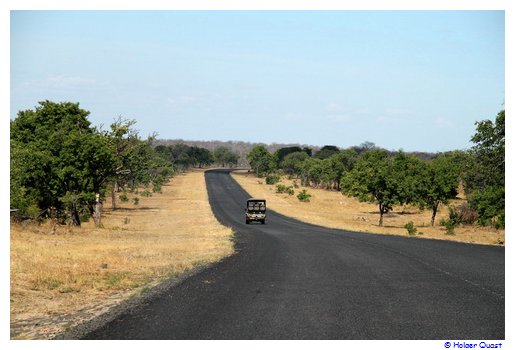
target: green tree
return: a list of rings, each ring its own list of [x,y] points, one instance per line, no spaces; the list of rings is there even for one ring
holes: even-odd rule
[[[201,147],[194,146],[189,148],[188,154],[193,162],[193,164],[199,168],[200,168],[211,165],[214,163],[214,159],[213,155],[210,151],[206,149]]]
[[[325,146],[324,146],[316,153],[314,157],[320,159],[326,159],[338,153],[339,152],[339,148],[335,146],[331,145],[327,145]]]
[[[301,152],[302,150],[300,147],[296,146],[292,146],[290,147],[285,147],[278,149],[275,153],[275,154],[277,161],[278,164],[281,164],[285,157],[290,154],[298,152]]]
[[[87,217],[93,213],[97,193],[102,195],[105,183],[112,174],[112,154],[104,137],[92,127],[87,119],[89,112],[80,108],[78,103],[42,101],[34,110],[20,111],[11,124],[11,206],[21,205],[25,212],[33,211],[35,206],[48,215],[54,215],[63,220],[67,220],[74,225],[80,225],[81,218]],[[22,194],[27,199],[21,199]]]
[[[450,199],[456,198],[459,182],[460,165],[456,162],[454,157],[450,154],[441,154],[436,158],[429,162],[425,162],[421,163],[421,174],[419,188],[420,199],[419,203],[422,208],[429,208],[432,212],[431,221],[431,225],[434,226],[435,219],[438,209],[441,204],[448,204]]]
[[[341,190],[341,184],[340,184],[343,174],[353,169],[354,165],[357,160],[357,154],[354,149],[346,149],[332,155],[329,159],[330,164],[331,168],[331,176],[330,180],[335,188],[339,191]]]
[[[272,172],[276,167],[276,162],[273,155],[266,149],[264,145],[255,145],[252,149],[247,156],[247,160],[248,160],[251,167],[255,172],[258,177],[261,177],[265,174]]]
[[[392,210],[394,205],[401,203],[403,194],[400,190],[398,174],[394,172],[396,168],[393,160],[386,151],[380,150],[372,150],[362,154],[352,170],[344,174],[341,181],[342,193],[346,195],[352,196],[363,202],[377,203],[379,207],[380,218],[379,221],[379,226],[383,226],[383,215]]]
[[[317,187],[321,184],[322,180],[323,165],[322,160],[317,158],[310,157],[305,159],[302,163],[300,167],[300,171],[301,183],[305,186],[310,186]]]
[[[470,140],[476,144],[471,151],[471,157],[472,161],[469,165],[469,170],[465,175],[465,188],[470,205],[479,213],[479,222],[484,225],[490,224],[496,227],[504,227],[505,223],[505,111],[503,110],[498,113],[494,122],[487,120],[481,121],[476,123],[476,133]]]
[[[111,177],[111,194],[112,208],[116,210],[116,194],[121,190],[134,190],[141,186],[147,187],[151,186],[155,192],[159,192],[162,186],[174,172],[174,167],[166,148],[155,148],[151,146],[155,140],[155,136],[151,136],[144,140],[140,139],[138,132],[133,128],[137,121],[123,119],[119,116],[111,125],[111,131],[103,133],[106,139],[107,139],[114,157],[113,165],[113,174]]]
[[[287,174],[292,175],[300,176],[300,170],[302,162],[310,157],[306,152],[302,151],[298,151],[300,152],[295,152],[287,154],[284,158],[280,164],[280,167],[285,170]]]
[[[220,146],[216,148],[215,149],[213,153],[213,154],[215,162],[216,162],[223,167],[227,165],[233,166],[237,165],[239,159],[239,155],[237,153],[233,152],[228,148],[224,146]]]

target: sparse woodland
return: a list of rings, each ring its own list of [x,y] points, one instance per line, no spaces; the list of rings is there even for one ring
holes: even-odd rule
[[[114,209],[118,200],[125,200],[125,193],[144,188],[142,195],[159,192],[162,185],[175,174],[192,167],[204,167],[214,165],[227,167],[250,166],[259,177],[274,174],[282,174],[299,180],[302,185],[339,191],[362,201],[376,203],[381,214],[379,225],[383,224],[383,215],[392,210],[394,206],[413,205],[432,210],[431,224],[435,226],[435,213],[457,195],[458,186],[462,185],[468,198],[468,205],[452,209],[449,218],[439,223],[450,228],[458,224],[477,224],[503,228],[505,217],[504,110],[497,114],[495,121],[485,120],[476,123],[476,133],[470,138],[475,145],[468,151],[458,150],[439,154],[394,152],[382,149],[370,142],[345,149],[330,145],[319,148],[305,145],[255,144],[244,142],[157,140],[155,135],[142,140],[134,128],[135,120],[115,119],[108,130],[101,130],[91,125],[87,118],[90,112],[80,108],[78,103],[43,101],[33,110],[20,111],[15,119],[11,121],[11,143],[10,202],[17,218],[43,219],[48,218],[75,225],[91,217],[100,224],[102,202],[109,195]]]
[[[108,195],[115,210],[118,200],[127,201],[127,192],[136,192],[142,188],[141,195],[148,196],[155,192],[160,192],[162,186],[175,174],[193,167],[203,167],[218,163],[235,165],[238,161],[239,156],[227,149],[214,153],[204,148],[180,143],[171,145],[156,145],[155,135],[143,140],[134,127],[136,120],[115,119],[108,130],[102,130],[91,125],[88,119],[89,112],[80,108],[79,103],[42,101],[34,110],[20,111],[10,125],[10,204],[13,218],[20,220],[37,220],[51,219],[59,223],[77,226],[91,217],[100,225],[102,205]],[[132,200],[137,204],[139,197]]]
[[[334,146],[325,146],[313,154],[311,149],[296,147],[285,147],[272,152],[263,145],[254,146],[246,157],[257,176],[267,176],[267,181],[274,174],[284,175],[297,180],[304,186],[341,191],[343,195],[352,196],[364,202],[377,203],[380,215],[379,226],[383,226],[383,216],[396,206],[411,205],[430,210],[432,214],[430,219],[431,225],[435,225],[435,217],[438,209],[456,197],[460,185],[463,187],[468,200],[466,204],[450,208],[449,218],[441,220],[440,224],[446,227],[450,235],[457,224],[476,224],[504,229],[505,220],[505,110],[499,112],[494,121],[487,120],[476,122],[476,132],[470,140],[476,144],[468,151],[459,150],[437,154],[393,152],[378,148],[373,143],[367,142],[359,146],[341,150]]]

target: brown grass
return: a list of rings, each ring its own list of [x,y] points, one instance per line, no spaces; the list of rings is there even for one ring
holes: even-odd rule
[[[447,235],[444,227],[438,225],[441,218],[446,218],[448,214],[448,206],[442,206],[437,214],[434,227],[430,226],[431,214],[429,210],[420,211],[418,208],[409,206],[401,207],[395,207],[393,211],[384,216],[384,227],[378,226],[379,218],[379,213],[377,204],[363,203],[354,198],[344,196],[340,192],[304,187],[300,186],[300,181],[296,181],[300,187],[295,189],[295,195],[281,194],[276,193],[276,185],[266,185],[264,179],[256,178],[254,174],[246,171],[232,172],[236,181],[252,196],[266,198],[268,207],[280,213],[306,222],[328,227],[355,231],[408,236],[407,230],[403,226],[411,220],[417,229],[416,237],[439,239],[481,244],[504,245],[505,237],[504,230],[473,226],[463,226],[455,228],[455,235]],[[299,201],[296,196],[303,188],[311,195],[310,202],[304,203]],[[292,185],[293,181],[283,176],[280,183],[288,186]],[[465,202],[465,198],[452,201],[451,205],[458,205]]]
[[[233,253],[232,231],[218,223],[212,214],[209,204],[202,170],[174,177],[161,193],[148,197],[129,195],[130,199],[136,196],[140,198],[139,204],[117,202],[121,209],[110,211],[110,203],[106,203],[102,228],[96,228],[91,222],[83,224],[81,228],[58,227],[53,234],[50,224],[34,226],[11,225],[11,282],[11,338],[16,339],[45,339],[69,327],[97,315],[125,299],[143,292],[153,285],[202,265],[217,261]]]

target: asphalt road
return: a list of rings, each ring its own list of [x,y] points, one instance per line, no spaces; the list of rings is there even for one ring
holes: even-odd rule
[[[355,233],[309,225],[269,211],[266,225],[254,224],[246,225],[244,219],[245,200],[250,196],[224,171],[208,171],[206,177],[210,201],[215,215],[223,224],[233,227],[236,232],[237,253],[163,291],[82,337],[86,339],[505,339],[505,251],[503,247],[484,246],[414,238]]]

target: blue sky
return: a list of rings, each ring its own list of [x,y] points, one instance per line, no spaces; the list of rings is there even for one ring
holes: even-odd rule
[[[384,148],[434,152],[470,148],[476,120],[491,119],[504,107],[505,91],[504,11],[52,11],[11,11],[11,119],[20,110],[32,108],[41,100],[80,102],[81,106],[91,112],[90,119],[94,125],[108,126],[118,115],[135,120],[142,137],[156,131],[160,138],[179,138],[191,140],[237,140],[271,143],[298,143],[322,146],[328,144],[346,147],[370,141]]]

